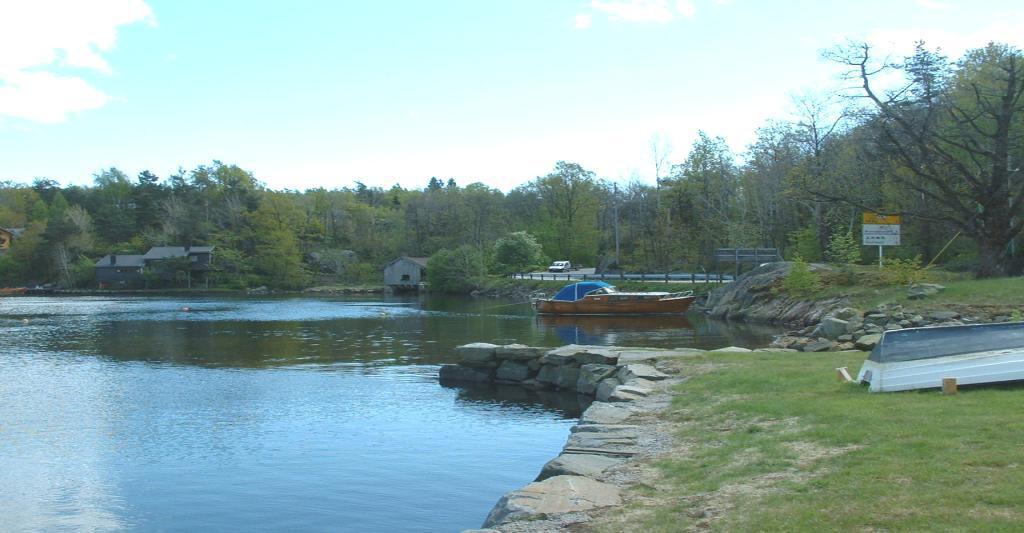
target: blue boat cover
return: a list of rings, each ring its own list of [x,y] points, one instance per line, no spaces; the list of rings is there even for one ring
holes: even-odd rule
[[[599,281],[587,281],[568,285],[563,288],[551,299],[561,301],[573,301],[580,300],[588,294],[601,288],[612,287],[612,285]]]
[[[1011,322],[954,326],[945,326],[886,331],[869,355],[869,360],[881,363],[908,361],[989,351],[1024,348],[1024,322]]]

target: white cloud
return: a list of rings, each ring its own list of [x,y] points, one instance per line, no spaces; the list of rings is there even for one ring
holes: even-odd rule
[[[95,0],[87,2],[79,0],[0,0],[0,116],[9,116],[50,123],[63,121],[69,113],[100,107],[111,99],[80,77],[54,71],[66,69],[85,69],[109,74],[112,70],[102,54],[115,46],[118,26],[144,21],[155,24],[153,13],[144,0]]]
[[[957,59],[968,50],[983,47],[992,41],[1005,43],[1019,47],[1024,47],[1024,32],[1019,31],[1024,25],[1024,12],[1004,13],[992,19],[997,21],[983,27],[979,27],[971,31],[958,32],[928,28],[901,28],[879,29],[868,34],[866,40],[881,53],[890,53],[896,58],[908,56],[913,54],[915,42],[923,40],[928,48],[940,47],[943,53],[951,59]]]
[[[927,9],[934,10],[945,10],[950,8],[949,4],[935,0],[916,0],[916,4],[920,7]]]
[[[677,11],[683,16],[687,18],[691,18],[695,15],[696,11],[696,7],[694,3],[690,0],[678,0],[676,6]]]
[[[592,24],[592,16],[588,14],[576,14],[574,26],[577,29],[585,29],[589,28]]]
[[[639,22],[656,22],[663,23],[670,22],[674,17],[665,0],[633,0],[609,1],[593,0],[591,6],[595,9],[607,14],[610,20],[616,21]]]
[[[593,9],[606,15],[610,21],[667,23],[673,21],[677,15],[687,18],[692,18],[696,12],[696,7],[692,0],[675,0],[674,5],[667,0],[592,0],[591,5]],[[589,27],[591,20],[591,15],[577,15],[577,28]],[[580,17],[586,17],[585,25],[580,26]]]

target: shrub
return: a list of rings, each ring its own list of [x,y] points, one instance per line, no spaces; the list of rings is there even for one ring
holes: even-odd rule
[[[829,243],[825,253],[828,261],[840,264],[857,264],[861,259],[861,249],[860,245],[855,238],[852,232],[839,233],[837,232],[830,237]]]
[[[482,285],[481,275],[484,270],[484,262],[481,253],[473,247],[468,245],[464,245],[454,250],[442,249],[430,257],[427,264],[427,279],[431,290],[435,291],[456,293],[463,292],[468,292]]]
[[[882,272],[883,278],[886,282],[892,284],[907,285],[923,281],[925,273],[921,265],[921,256],[919,255],[912,259],[888,259],[884,260]]]
[[[821,289],[822,285],[820,277],[809,269],[809,264],[799,255],[794,259],[792,267],[789,273],[783,281],[782,287],[786,294],[794,298],[804,299],[810,297]]]
[[[815,228],[810,226],[803,229],[790,233],[789,236],[791,245],[795,250],[794,259],[813,262],[822,260],[822,253]]]
[[[497,241],[494,246],[494,255],[495,271],[504,274],[527,271],[537,266],[541,263],[542,248],[535,237],[524,231],[509,233]]]

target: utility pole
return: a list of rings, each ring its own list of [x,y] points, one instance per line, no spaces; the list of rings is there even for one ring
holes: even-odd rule
[[[615,251],[615,257],[616,267],[619,267],[620,257],[620,244],[619,221],[618,209],[619,205],[619,197],[617,184],[613,184],[613,205],[614,227]]]

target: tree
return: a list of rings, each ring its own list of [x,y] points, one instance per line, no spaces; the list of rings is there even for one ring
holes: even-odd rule
[[[481,286],[481,276],[484,271],[484,264],[482,255],[473,247],[466,244],[454,250],[442,249],[430,257],[427,264],[427,278],[431,290],[456,293],[467,292]]]
[[[533,236],[524,231],[511,233],[497,240],[494,246],[494,258],[496,269],[501,273],[506,274],[525,271],[540,264],[542,256],[542,247]]]
[[[869,45],[860,43],[832,53],[830,58],[850,68],[849,76],[860,82],[860,97],[869,103],[869,112],[864,119],[880,131],[880,151],[901,165],[890,177],[896,185],[931,200],[926,211],[904,203],[901,209],[923,219],[951,223],[977,242],[980,256],[979,278],[1019,271],[1019,265],[1012,265],[1011,244],[1024,227],[1020,216],[1024,199],[1024,181],[1020,175],[1020,163],[1024,156],[1024,56],[1019,49],[995,43],[967,53],[948,77],[946,59],[919,44],[916,54],[901,64],[874,62]],[[874,83],[879,74],[896,68],[905,75],[906,83],[895,90],[879,91]]]

